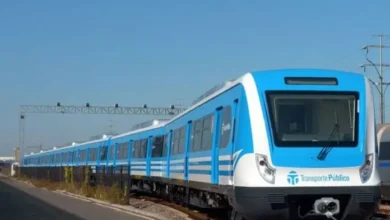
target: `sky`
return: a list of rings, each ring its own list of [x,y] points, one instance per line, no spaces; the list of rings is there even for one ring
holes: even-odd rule
[[[172,104],[188,105],[203,92],[216,84],[251,71],[286,68],[324,68],[363,72],[359,64],[366,63],[365,55],[361,48],[364,44],[376,44],[380,41],[372,34],[390,34],[389,15],[390,1],[385,0],[369,1],[356,0],[300,1],[233,1],[229,0],[199,1],[129,1],[78,0],[58,1],[29,0],[9,1],[2,0],[0,10],[0,101],[0,156],[11,156],[19,143],[19,105],[55,105],[58,101],[65,105],[84,105],[88,101],[91,105],[112,106],[117,103],[123,106],[140,106],[144,104],[157,107],[166,107]],[[134,124],[154,118],[149,116],[87,115],[26,115],[25,136],[25,146],[42,145],[44,149],[69,142],[88,139],[91,136],[112,131],[119,133],[128,131]],[[373,49],[367,55],[372,60],[377,63],[379,50]],[[374,68],[368,68],[365,74],[374,80],[378,79]],[[383,51],[383,62],[390,62],[390,49]],[[386,119],[390,120],[390,107],[388,109]],[[385,38],[384,43],[390,43],[390,38]],[[27,151],[37,151],[29,147]]]

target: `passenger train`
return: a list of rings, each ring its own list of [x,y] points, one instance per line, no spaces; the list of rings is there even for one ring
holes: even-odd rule
[[[361,74],[331,70],[317,69],[281,69],[248,73],[234,80],[229,81],[207,92],[189,108],[182,113],[166,121],[157,121],[149,126],[139,126],[127,133],[62,148],[25,156],[23,166],[31,167],[60,166],[107,166],[130,165],[130,175],[135,176],[133,184],[144,190],[157,191],[182,198],[191,204],[203,207],[216,208],[228,206],[232,207],[231,220],[270,219],[298,219],[318,216],[331,219],[367,219],[376,211],[380,197],[380,179],[377,168],[378,160],[378,149],[372,93],[369,80]]]
[[[378,127],[378,132],[377,137],[379,144],[379,164],[378,168],[382,183],[382,197],[386,200],[390,200],[390,124],[379,124]]]

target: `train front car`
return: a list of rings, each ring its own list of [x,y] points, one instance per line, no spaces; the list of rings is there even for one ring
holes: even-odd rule
[[[299,69],[294,70],[279,70],[259,72],[245,75],[242,79],[244,91],[244,102],[241,102],[234,156],[234,185],[233,214],[240,220],[244,214],[245,219],[271,219],[276,216],[280,219],[300,219],[313,216],[328,219],[367,219],[376,211],[380,196],[380,180],[377,169],[377,148],[375,128],[374,108],[370,83],[364,76],[360,74],[327,70]]]

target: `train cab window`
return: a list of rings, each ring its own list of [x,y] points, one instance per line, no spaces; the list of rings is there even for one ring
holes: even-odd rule
[[[152,146],[152,157],[162,157],[163,155],[164,138],[164,136],[155,136],[157,137],[153,137]]]
[[[232,113],[231,106],[225,106],[222,110],[220,123],[219,128],[220,132],[220,148],[226,148],[228,145],[230,139],[230,135],[232,127]]]
[[[100,155],[100,159],[101,161],[105,161],[107,160],[107,156],[108,146],[103,146],[101,149]]]
[[[277,146],[334,146],[348,146],[352,147],[357,146],[358,124],[358,112],[356,106],[358,98],[358,94],[349,92],[336,92],[332,93],[326,92],[267,92],[267,100],[271,124],[275,142]]]

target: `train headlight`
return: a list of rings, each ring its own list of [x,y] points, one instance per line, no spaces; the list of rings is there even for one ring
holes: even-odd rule
[[[360,176],[362,183],[365,183],[371,176],[373,168],[373,163],[374,163],[373,159],[373,154],[368,154],[367,156],[366,154],[366,159],[364,164],[363,165],[360,169]]]
[[[257,154],[256,155],[256,162],[259,172],[263,179],[269,183],[274,184],[275,180],[275,169],[271,168],[267,160],[267,158],[265,155]]]

